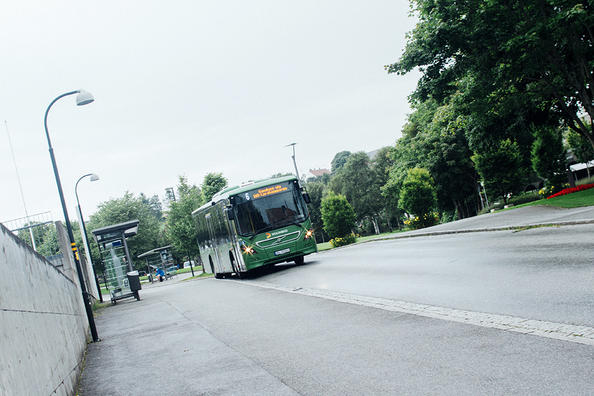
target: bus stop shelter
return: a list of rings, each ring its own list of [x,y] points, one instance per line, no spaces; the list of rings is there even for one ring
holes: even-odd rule
[[[106,285],[109,291],[112,303],[115,304],[117,300],[129,297],[134,297],[139,300],[140,281],[137,271],[133,271],[132,262],[127,243],[127,238],[137,235],[139,220],[132,220],[127,222],[116,224],[93,230],[92,232],[99,247],[100,256],[105,269],[106,279]]]
[[[145,259],[147,270],[147,274],[149,274],[152,283],[152,274],[155,270],[157,273],[162,272],[162,276],[167,280],[170,276],[168,268],[174,265],[174,262],[172,254],[172,246],[170,245],[161,247],[155,248],[139,255],[138,258]]]

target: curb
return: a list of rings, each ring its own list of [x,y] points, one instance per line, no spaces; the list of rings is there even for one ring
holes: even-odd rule
[[[486,228],[438,231],[400,235],[388,236],[375,238],[336,248],[328,249],[317,253],[323,253],[334,250],[371,242],[389,240],[433,236],[471,233],[486,232],[522,230],[531,228],[550,227],[557,227],[579,225],[594,224],[594,219],[589,220],[582,220],[548,223],[539,223],[513,226],[509,226]]]

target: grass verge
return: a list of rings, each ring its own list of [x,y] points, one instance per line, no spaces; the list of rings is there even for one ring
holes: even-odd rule
[[[92,311],[95,312],[99,311],[99,310],[104,308],[110,305],[110,303],[109,301],[101,303],[102,302],[96,301],[92,304]]]
[[[211,277],[214,275],[211,273],[201,273],[201,274],[190,277],[182,280],[182,282],[194,279],[201,278]]]
[[[543,199],[515,206],[508,209],[513,209],[521,207],[540,205],[567,208],[574,208],[594,205],[594,188],[577,192],[549,199]]]
[[[521,227],[518,228],[513,230],[512,233],[515,233],[531,229],[539,228],[552,227],[558,228],[560,227],[559,225],[549,224],[540,224],[536,225],[533,225]]]

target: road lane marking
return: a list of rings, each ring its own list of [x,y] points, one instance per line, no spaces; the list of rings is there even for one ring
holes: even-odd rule
[[[582,326],[523,318],[505,315],[462,310],[437,306],[373,297],[364,296],[327,290],[302,288],[286,287],[255,281],[240,281],[230,280],[239,284],[319,298],[344,303],[381,309],[387,311],[403,313],[456,322],[520,333],[594,346],[594,327]]]

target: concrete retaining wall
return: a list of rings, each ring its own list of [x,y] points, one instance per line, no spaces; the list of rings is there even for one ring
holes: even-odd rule
[[[73,395],[85,350],[88,332],[88,323],[80,291],[75,283],[0,224],[0,395]]]

